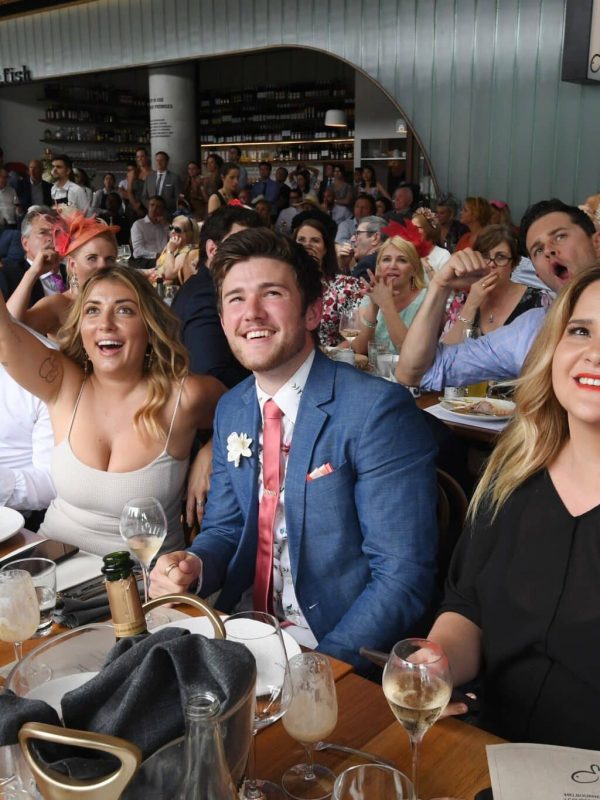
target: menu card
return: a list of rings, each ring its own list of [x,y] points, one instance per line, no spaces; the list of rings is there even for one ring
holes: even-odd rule
[[[486,748],[494,800],[600,800],[600,751],[536,744],[503,744],[499,745],[488,745]]]

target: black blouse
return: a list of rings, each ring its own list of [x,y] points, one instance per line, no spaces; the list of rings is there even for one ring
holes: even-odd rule
[[[480,513],[472,527],[467,526],[453,556],[441,612],[455,611],[481,628],[484,663],[482,726],[510,740],[600,749],[600,506],[575,518],[567,511],[545,469],[529,479],[509,498],[492,524],[488,512]]]

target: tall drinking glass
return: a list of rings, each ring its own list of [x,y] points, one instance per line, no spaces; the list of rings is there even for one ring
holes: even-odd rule
[[[415,800],[416,796],[411,781],[402,773],[392,767],[374,764],[363,764],[348,768],[338,776],[335,782],[333,800]]]
[[[336,689],[329,659],[324,655],[317,653],[302,653],[291,658],[289,662],[293,698],[283,720],[283,725],[289,735],[301,743],[306,752],[306,763],[293,766],[283,774],[282,784],[288,796],[297,800],[324,800],[331,796],[336,775],[325,766],[314,764],[313,755],[314,744],[328,736],[334,729],[337,723],[338,711]]]
[[[412,752],[412,778],[415,794],[418,798],[418,757],[419,745],[427,731],[437,720],[449,701],[452,689],[452,682],[446,656],[439,645],[424,639],[413,638],[400,641],[392,649],[383,673],[383,691],[393,713],[409,735]]]
[[[287,655],[279,624],[275,617],[263,612],[249,611],[232,614],[224,622],[228,640],[238,642],[246,646],[255,657],[257,669],[255,721],[246,780],[244,786],[243,800],[268,800],[272,798],[283,800],[284,795],[280,787],[274,783],[257,779],[255,775],[255,736],[258,731],[282,717],[290,704],[291,696],[291,688]]]
[[[34,635],[40,623],[40,611],[38,599],[31,575],[24,570],[8,569],[0,572],[0,640],[13,643],[16,661],[20,661],[22,657],[22,643]]]

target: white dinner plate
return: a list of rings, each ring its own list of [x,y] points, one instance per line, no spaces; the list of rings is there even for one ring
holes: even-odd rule
[[[97,672],[81,672],[50,680],[45,683],[41,684],[28,692],[25,696],[27,699],[44,701],[54,708],[62,719],[61,699],[63,695],[79,687],[97,675]]]
[[[24,517],[16,510],[6,507],[0,507],[0,542],[6,540],[15,534],[24,526],[25,522]]]
[[[187,617],[170,622],[152,629],[152,633],[167,627],[175,627],[187,629],[192,633],[198,633],[206,636],[209,638],[214,638],[214,632],[213,627],[209,619],[203,615],[196,617]],[[288,660],[301,652],[301,648],[294,638],[283,629],[282,634],[284,643],[288,657]],[[235,631],[241,635],[248,629],[258,626],[263,626],[263,623],[245,619],[235,621],[236,626]]]
[[[441,399],[441,405],[446,411],[454,416],[458,419],[484,420],[488,422],[505,423],[511,419],[514,413],[516,407],[514,402],[495,398],[467,397],[454,399]],[[511,412],[502,414],[471,413],[467,410],[455,410],[455,406],[464,407],[472,406],[485,400],[488,403],[495,409],[499,411]]]

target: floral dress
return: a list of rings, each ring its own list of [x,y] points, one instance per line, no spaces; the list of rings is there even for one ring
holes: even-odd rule
[[[323,281],[323,312],[319,332],[320,346],[336,346],[343,340],[339,330],[340,317],[342,313],[360,305],[364,290],[359,279],[342,274],[338,274],[328,281]]]

